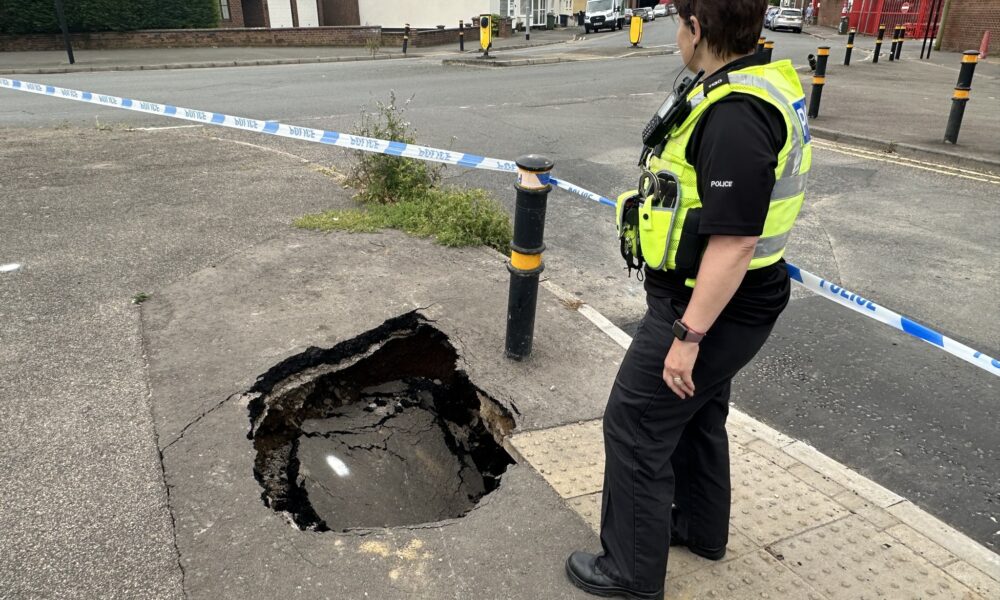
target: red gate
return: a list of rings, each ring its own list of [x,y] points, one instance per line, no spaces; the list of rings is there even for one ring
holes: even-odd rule
[[[908,38],[923,38],[927,32],[927,27],[932,6],[936,4],[935,0],[853,0],[850,7],[849,20],[850,27],[856,28],[859,33],[871,35],[877,34],[880,24],[886,24],[887,37],[891,37],[893,28],[898,25],[906,26],[906,34]]]

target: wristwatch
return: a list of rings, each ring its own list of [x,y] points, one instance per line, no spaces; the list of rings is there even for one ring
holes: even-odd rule
[[[672,328],[672,334],[679,340],[692,343],[698,343],[705,337],[705,333],[698,332],[684,324],[680,318],[674,321]]]

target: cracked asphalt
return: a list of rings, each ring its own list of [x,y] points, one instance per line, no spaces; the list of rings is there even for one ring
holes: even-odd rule
[[[165,484],[160,459],[184,457],[229,486],[251,474],[216,472],[197,455],[214,452],[210,444],[190,450],[191,431],[246,413],[234,393],[247,388],[246,373],[221,366],[257,339],[229,322],[225,347],[214,347],[212,335],[198,341],[218,359],[191,377],[157,369],[157,349],[143,344],[144,335],[171,315],[144,322],[131,298],[144,291],[153,302],[172,284],[176,298],[220,275],[217,268],[290,232],[289,223],[300,214],[347,205],[349,195],[316,167],[343,168],[344,154],[295,142],[199,128],[130,132],[125,126],[168,127],[176,123],[5,92],[0,110],[0,241],[0,265],[19,262],[21,269],[0,273],[0,390],[5,416],[0,422],[0,489],[6,491],[0,525],[0,596],[59,598],[124,597],[179,598],[185,594],[208,597],[222,571],[178,558],[175,531],[197,548],[197,532],[214,525],[172,517],[174,485],[196,495],[183,480]],[[551,154],[561,177],[605,194],[632,186],[637,135],[679,66],[673,56],[490,71],[442,68],[435,59],[363,64],[51,76],[53,84],[345,130],[356,120],[359,105],[394,89],[402,99],[415,95],[408,114],[424,143],[511,158],[531,150]],[[996,444],[997,383],[977,370],[798,290],[769,347],[739,383],[735,403],[786,433],[794,435],[915,502],[995,551],[999,540],[1000,458]],[[994,356],[1000,353],[1000,327],[996,315],[999,216],[995,185],[879,160],[818,141],[809,199],[788,256],[796,263]],[[623,326],[638,320],[642,310],[641,286],[624,278],[605,209],[554,194],[547,230],[547,276]],[[297,314],[288,304],[279,315],[247,289],[231,293],[251,303],[242,320],[250,325],[265,317],[290,329],[323,313]],[[509,205],[511,181],[498,174],[448,171],[449,182],[487,187]],[[171,414],[152,414],[150,380],[191,405]],[[258,374],[303,342],[297,339],[260,346]],[[457,562],[468,542],[441,535],[442,556]],[[547,396],[541,391],[519,402],[529,425]],[[259,277],[288,276],[283,263],[264,258]],[[325,541],[305,540],[288,553],[332,552]],[[446,274],[461,279],[484,275],[454,263]],[[344,319],[366,320],[364,307],[343,304]],[[211,511],[203,497],[180,506],[191,514]],[[581,410],[568,399],[557,408],[564,422]],[[411,540],[382,540],[394,552],[403,552]],[[531,488],[536,482],[516,468],[511,479]],[[524,498],[501,498],[498,504],[523,509]],[[368,277],[393,277],[392,270],[379,268]],[[295,299],[298,290],[281,290],[281,299]],[[173,314],[184,311],[180,302],[167,305]],[[212,314],[196,316],[215,327]],[[365,251],[386,252],[374,242]],[[469,293],[457,286],[445,295]]]

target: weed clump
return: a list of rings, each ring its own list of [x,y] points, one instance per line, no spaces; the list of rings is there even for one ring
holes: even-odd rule
[[[357,190],[354,199],[363,206],[357,209],[337,210],[301,217],[294,222],[297,227],[321,231],[375,232],[387,228],[398,229],[420,237],[432,237],[440,244],[453,247],[485,245],[506,253],[512,234],[510,219],[504,207],[485,190],[440,186],[443,165],[377,153],[356,152],[345,179],[345,184]],[[360,122],[352,132],[356,135],[411,144],[416,143],[416,134],[411,124],[405,120],[405,105],[398,105],[395,93],[391,93],[388,102],[377,101],[374,111],[363,110]]]

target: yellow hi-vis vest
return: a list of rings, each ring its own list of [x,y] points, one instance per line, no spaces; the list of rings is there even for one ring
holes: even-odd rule
[[[649,268],[656,270],[672,270],[676,268],[675,259],[687,211],[702,206],[698,192],[695,168],[687,161],[686,151],[696,124],[710,106],[731,93],[740,93],[755,96],[776,107],[783,116],[787,133],[786,141],[779,153],[775,174],[776,179],[762,233],[748,269],[758,269],[778,262],[783,255],[792,229],[803,203],[807,177],[812,161],[812,154],[804,94],[799,78],[790,61],[784,60],[774,63],[743,68],[727,73],[728,81],[711,78],[694,89],[688,97],[692,107],[691,113],[670,135],[661,154],[648,158],[647,169],[655,174],[666,171],[677,181],[678,200],[673,208],[653,206],[652,198],[645,198],[639,210],[639,240],[642,256]],[[707,82],[710,91],[703,90]]]

